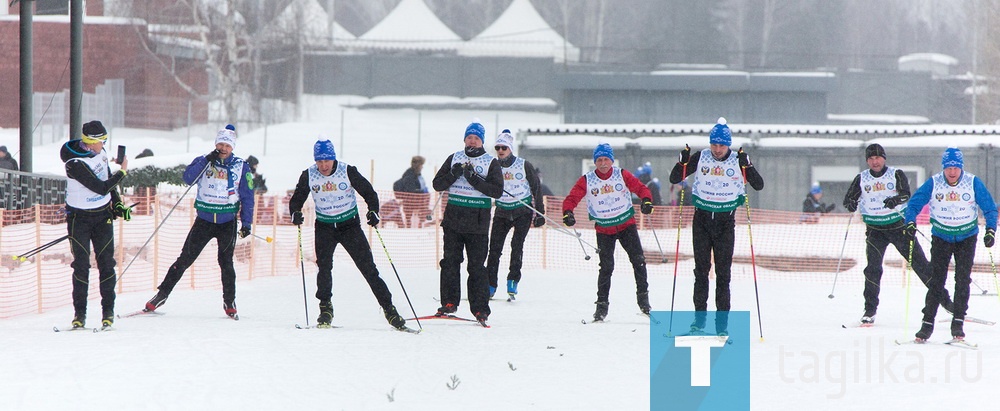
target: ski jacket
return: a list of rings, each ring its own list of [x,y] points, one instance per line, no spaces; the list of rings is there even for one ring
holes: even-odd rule
[[[121,201],[119,193],[114,188],[126,175],[125,171],[120,170],[111,175],[109,171],[109,163],[106,149],[97,154],[84,148],[81,140],[77,139],[65,143],[60,150],[60,156],[65,165],[67,177],[67,189],[66,207],[67,213],[97,213],[110,212],[112,205]]]
[[[601,180],[607,181],[613,178],[620,178],[624,183],[624,187],[611,187],[612,190],[620,192],[624,190],[624,200],[631,208],[630,194],[634,193],[642,199],[650,198],[649,189],[629,171],[617,167],[613,167],[606,175],[595,169],[595,170],[580,177],[572,188],[562,204],[563,215],[567,211],[574,210],[586,195],[588,203],[588,210],[591,209],[590,202],[596,198],[602,192],[588,192],[588,176],[592,178],[591,183]],[[634,217],[630,216],[625,220],[613,225],[603,225],[595,223],[595,229],[598,234],[614,235],[636,224]],[[591,214],[590,219],[594,220],[595,216]]]
[[[491,207],[471,207],[452,202],[449,197],[449,203],[445,206],[444,215],[441,226],[461,233],[488,235],[491,221]],[[489,164],[484,179],[465,183],[471,184],[472,188],[491,199],[499,199],[503,193],[504,181],[499,163],[493,159]],[[448,156],[433,179],[432,184],[435,191],[450,191],[459,180],[467,181],[464,176],[456,177],[451,174],[452,164],[455,157],[460,154],[464,155],[464,152],[458,152]]]
[[[369,211],[380,212],[380,206],[379,199],[369,180],[362,176],[356,167],[336,160],[333,165],[333,170],[345,169],[349,187],[337,187],[341,191],[353,190],[351,196],[359,195],[364,199]],[[302,172],[289,202],[289,213],[301,212],[305,202],[311,193],[316,193],[322,191],[322,187],[318,186],[314,187],[310,185],[310,172],[316,169],[315,165]],[[356,212],[353,217],[330,224],[339,229],[344,229],[360,225],[360,220]],[[316,174],[321,175],[317,170]]]

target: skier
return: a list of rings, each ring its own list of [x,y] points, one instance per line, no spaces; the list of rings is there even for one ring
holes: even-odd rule
[[[510,263],[507,278],[507,292],[511,301],[515,298],[521,274],[524,241],[531,226],[540,227],[546,222],[543,216],[545,211],[543,198],[540,192],[540,184],[532,164],[526,160],[512,155],[513,138],[506,128],[497,137],[495,146],[504,181],[504,193],[497,201],[490,234],[489,252],[486,266],[489,282],[489,294],[492,299],[498,286],[498,275],[500,259],[507,234],[513,228]],[[542,214],[535,213],[530,206]]]
[[[126,222],[131,220],[131,207],[124,206],[116,187],[127,173],[127,158],[120,159],[120,170],[112,174],[109,169],[108,155],[103,145],[109,136],[101,121],[91,121],[82,126],[83,137],[69,141],[61,147],[60,156],[65,165],[67,177],[66,200],[67,226],[73,259],[72,266],[73,270],[72,295],[75,314],[71,324],[73,328],[85,327],[91,262],[91,244],[94,250],[99,273],[102,314],[102,327],[111,327],[114,321],[115,288],[116,282],[114,251],[114,238],[112,220],[121,216]]]
[[[614,268],[614,253],[616,240],[621,243],[630,260],[635,278],[637,303],[642,313],[649,315],[650,309],[646,265],[643,251],[634,216],[634,208],[630,200],[633,192],[642,199],[641,212],[648,215],[653,212],[653,205],[648,188],[637,178],[628,171],[614,165],[614,151],[609,144],[604,143],[597,146],[594,151],[593,158],[596,168],[580,177],[562,203],[563,221],[566,226],[573,227],[576,222],[573,210],[586,196],[589,219],[595,221],[596,239],[600,263],[596,307],[594,322],[603,321],[608,313],[611,278]]]
[[[477,120],[467,126],[464,137],[465,148],[448,156],[431,182],[435,191],[449,191],[448,200],[441,225],[443,229],[443,257],[440,263],[440,295],[442,304],[436,315],[444,316],[455,313],[461,296],[460,275],[460,266],[463,260],[462,252],[463,247],[468,257],[467,269],[469,276],[467,281],[468,297],[471,311],[479,322],[484,325],[490,313],[488,281],[483,264],[487,257],[489,239],[488,234],[492,199],[499,199],[503,193],[504,182],[500,164],[484,150],[485,129]]]
[[[715,298],[716,309],[724,315],[716,315],[716,333],[721,334],[727,333],[727,312],[731,310],[730,291],[731,269],[735,238],[735,215],[737,210],[746,200],[746,182],[757,191],[763,190],[764,181],[742,148],[735,152],[730,149],[732,141],[731,132],[724,118],[719,118],[709,135],[710,148],[691,154],[688,146],[681,151],[678,162],[671,171],[670,180],[671,184],[678,184],[689,175],[696,174],[692,187],[692,202],[695,208],[692,223],[692,241],[695,260],[693,301],[696,312],[695,320],[691,327],[693,333],[701,332],[705,326],[709,285],[709,271],[711,267],[711,259],[714,254],[716,279]]]
[[[903,257],[909,259],[913,270],[924,285],[930,286],[931,269],[923,251],[915,238],[912,243],[912,259],[909,239],[904,234],[903,213],[911,210],[908,205],[911,195],[908,179],[903,171],[886,165],[886,153],[881,145],[874,143],[866,147],[865,154],[869,169],[858,174],[849,186],[843,202],[844,207],[850,212],[860,209],[862,219],[866,225],[866,251],[867,265],[864,270],[865,282],[863,294],[865,299],[863,316],[860,321],[862,326],[871,326],[874,322],[879,302],[880,282],[883,271],[883,259],[887,245],[892,244]],[[939,290],[942,294],[941,303],[945,310],[952,312],[952,301],[942,283]]]
[[[971,271],[976,249],[975,244],[978,232],[978,215],[981,210],[986,222],[986,232],[983,238],[984,245],[988,248],[994,246],[998,215],[997,206],[985,185],[977,176],[963,171],[964,162],[962,153],[958,148],[950,147],[945,150],[942,156],[943,171],[932,176],[914,193],[905,212],[905,236],[916,246],[915,236],[916,230],[915,217],[924,206],[930,204],[930,219],[932,226],[930,273],[921,328],[916,334],[916,342],[925,342],[932,334],[938,306],[944,296],[941,292],[947,279],[950,260],[954,255],[955,263],[955,286],[953,318],[951,324],[951,334],[954,340],[963,340],[965,336],[963,328],[970,294]]]
[[[217,133],[214,150],[206,155],[197,157],[186,167],[183,177],[186,184],[198,184],[195,205],[197,217],[185,241],[180,255],[170,267],[154,296],[145,305],[143,312],[151,312],[163,305],[187,268],[193,263],[211,239],[216,239],[218,247],[218,260],[221,270],[224,310],[229,317],[238,320],[236,303],[236,274],[233,262],[236,237],[244,238],[250,235],[254,208],[253,177],[250,167],[244,160],[233,155],[237,137],[234,125],[228,125]],[[237,213],[242,225],[237,234]]]
[[[317,322],[317,328],[330,328],[333,316],[332,291],[333,254],[338,244],[342,244],[367,282],[383,311],[386,320],[396,329],[405,330],[405,321],[398,313],[392,302],[392,297],[375,264],[368,241],[361,227],[357,204],[358,193],[365,201],[368,208],[366,216],[368,226],[377,226],[380,221],[379,212],[379,199],[371,184],[355,167],[337,159],[333,144],[328,140],[318,140],[313,149],[315,164],[302,172],[289,202],[289,207],[293,224],[300,226],[304,220],[301,210],[311,191],[316,207],[315,238],[315,249],[318,267],[316,296],[319,300],[320,313]]]

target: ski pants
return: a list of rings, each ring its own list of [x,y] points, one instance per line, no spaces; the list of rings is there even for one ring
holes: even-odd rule
[[[217,260],[221,270],[221,279],[223,290],[223,299],[225,304],[230,305],[235,304],[236,292],[236,274],[233,261],[237,229],[237,223],[235,219],[225,223],[214,223],[197,217],[185,241],[180,255],[170,267],[158,289],[168,295],[180,280],[186,270],[193,264],[210,240],[216,239],[218,248]]]
[[[883,272],[883,260],[888,244],[892,244],[903,257],[909,259],[910,255],[910,242],[903,233],[903,224],[896,224],[887,226],[868,225],[866,232],[866,249],[867,265],[863,271],[865,279],[864,292],[865,305],[864,312],[866,316],[872,316],[876,314],[879,302],[880,282]],[[911,267],[923,284],[928,285],[931,278],[931,268],[917,239],[913,238],[913,245]],[[942,303],[950,299],[948,292],[943,285],[936,291],[942,293],[943,297],[938,297]]]
[[[75,314],[82,316],[86,316],[89,288],[90,258],[91,244],[94,251],[99,273],[99,286],[102,310],[106,312],[113,311],[116,296],[115,291],[116,281],[114,251],[113,219],[110,211],[105,213],[71,213],[67,218],[67,226],[73,261],[71,265],[73,269],[72,295]]]
[[[692,226],[692,239],[695,264],[694,272],[695,280],[693,296],[693,302],[696,311],[706,311],[709,292],[709,273],[712,267],[711,260],[714,253],[716,280],[715,301],[717,311],[729,311],[731,306],[730,301],[730,288],[732,257],[734,252],[735,230],[735,211],[725,212],[711,212],[696,208],[694,214]]]
[[[971,273],[975,255],[977,235],[957,242],[949,242],[937,236],[932,236],[931,257],[930,263],[931,273],[923,311],[925,321],[933,323],[941,300],[941,293],[933,291],[943,289],[947,278],[949,264],[953,255],[955,262],[955,283],[953,315],[955,319],[964,319],[967,312],[970,293]]]
[[[511,241],[511,252],[509,270],[506,280],[520,281],[523,262],[523,246],[531,225],[533,213],[524,213],[518,216],[494,217],[492,224],[490,235],[489,250],[486,267],[490,286],[496,288],[498,283],[499,264],[507,234],[513,228],[514,232]]]
[[[464,249],[469,259],[467,266],[468,275],[467,286],[470,309],[473,314],[480,313],[490,314],[488,282],[484,265],[487,255],[489,238],[487,234],[461,233],[444,226],[443,257],[440,263],[440,293],[442,305],[449,304],[459,305],[461,296],[460,269],[464,259],[462,253]]]
[[[636,225],[632,225],[615,234],[596,234],[596,240],[599,251],[599,265],[597,302],[608,303],[612,276],[615,264],[614,256],[616,241],[621,243],[623,249],[627,254],[632,265],[636,288],[637,299],[641,298],[648,294],[647,272],[644,254]]]
[[[332,224],[317,221],[315,225],[315,249],[318,267],[316,296],[321,302],[330,301],[332,297],[333,279],[332,275],[333,261],[333,255],[338,244],[342,245],[366,280],[380,307],[387,310],[392,304],[392,297],[375,264],[370,246],[360,224],[356,223],[338,226]]]

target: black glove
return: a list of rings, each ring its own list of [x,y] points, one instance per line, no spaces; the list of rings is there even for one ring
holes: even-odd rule
[[[891,196],[893,197],[888,197],[884,199],[883,203],[886,208],[893,209],[900,204],[900,197],[898,196]]]
[[[479,175],[475,172],[474,166],[469,163],[465,163],[463,166],[463,175],[464,175],[466,179],[471,181],[474,177]]]
[[[644,214],[651,214],[653,210],[653,205],[651,201],[651,199],[645,198],[642,203],[641,206],[641,213]]]
[[[986,233],[984,236],[983,240],[984,244],[987,248],[991,248],[994,245],[995,241],[995,230],[991,228],[987,228]]]
[[[380,218],[377,212],[372,210],[369,210],[366,215],[367,217],[367,221],[368,225],[372,226],[376,226],[380,223]]]
[[[533,219],[533,226],[537,228],[542,226],[546,223],[544,216],[540,215],[541,214],[536,214]]]
[[[843,205],[847,211],[852,213],[856,211],[858,206],[858,201],[856,200],[851,200],[847,198],[844,199]]]
[[[245,238],[251,235],[251,229],[250,225],[248,225],[244,224],[240,229],[238,234],[240,238]]]
[[[748,155],[741,147],[738,151],[738,159],[740,167],[743,168],[751,167],[752,165]]]
[[[571,227],[575,225],[576,221],[573,212],[570,210],[565,210],[564,213],[563,217],[563,221],[565,225]]]
[[[213,150],[213,151],[205,155],[205,157],[206,161],[210,163],[213,162],[219,158],[219,156],[220,152],[217,150]]]
[[[686,164],[689,162],[690,158],[690,147],[686,144],[685,147],[680,153],[679,158],[679,163],[687,165]]]
[[[825,212],[829,213],[835,209],[835,204],[829,204],[825,209],[824,213]]]
[[[297,212],[292,212],[291,216],[292,218],[292,224],[297,226],[303,224],[304,220],[303,214],[299,211],[295,211]]]
[[[463,175],[464,169],[463,165],[459,163],[456,163],[451,166],[450,174],[457,179]]]
[[[915,235],[917,230],[915,224],[916,223],[911,222],[906,225],[903,230],[903,233],[906,239],[910,241],[914,240]]]
[[[112,212],[115,217],[122,217],[126,221],[130,221],[131,217],[132,207],[126,207],[122,202],[118,202],[114,204]]]

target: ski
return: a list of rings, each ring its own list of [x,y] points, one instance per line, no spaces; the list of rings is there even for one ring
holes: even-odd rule
[[[659,325],[660,323],[661,322],[655,319],[648,313],[644,313],[640,312],[641,313],[637,313],[637,315],[648,318],[653,324]]]
[[[148,311],[145,309],[137,311],[128,313],[116,316],[119,318],[127,318],[141,316],[160,316],[165,315],[165,313],[156,311]]]
[[[938,343],[925,340],[916,340],[918,339],[900,341],[895,339],[895,343],[898,345],[915,344],[915,345],[930,344],[938,344],[974,350],[978,350],[978,344],[973,344],[968,342],[963,339],[956,338],[948,341]]]
[[[849,328],[870,328],[874,327],[874,323],[867,323],[855,322],[857,323],[846,324],[842,324],[842,328],[846,329]]]
[[[53,331],[56,332],[62,332],[83,331],[87,331],[96,330],[86,327],[69,327],[61,328],[57,326],[53,326]]]
[[[105,326],[103,326],[98,328],[94,328],[93,331],[95,333],[110,331],[114,331],[116,330],[113,326],[109,325]]]
[[[608,321],[604,320],[594,320],[588,321],[585,319],[583,319],[582,318],[581,323],[585,325],[587,324],[604,323]]]
[[[479,321],[472,319],[460,317],[453,314],[439,315],[435,314],[431,315],[413,318],[407,318],[406,321],[417,320],[430,320],[434,319],[453,320],[459,321],[474,322],[478,323]]]
[[[512,302],[516,300],[516,294],[510,293],[508,293],[508,299],[505,301],[510,302]]]
[[[331,325],[323,326],[315,325],[311,325],[303,326],[299,324],[295,324],[295,328],[298,329],[328,329],[343,328],[343,326]]]
[[[965,322],[975,323],[990,326],[996,325],[996,321],[990,321],[968,316],[965,317]],[[950,322],[953,320],[946,318],[937,321],[940,323]]]
[[[404,326],[400,328],[395,328],[395,330],[408,333],[414,334],[418,334],[423,330],[419,329],[413,329],[409,327]]]
[[[732,345],[734,340],[731,336],[727,335],[723,335],[713,334],[701,332],[689,332],[691,333],[681,334],[675,335],[663,334],[663,337],[667,338],[688,337],[711,337],[719,339],[720,341],[724,341],[727,345]]]

